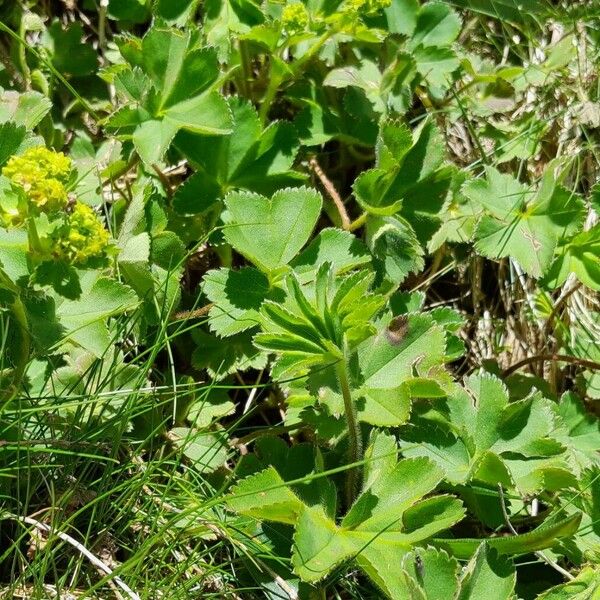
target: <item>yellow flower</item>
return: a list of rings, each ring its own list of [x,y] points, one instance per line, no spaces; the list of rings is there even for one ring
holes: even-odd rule
[[[109,241],[109,234],[93,209],[81,202],[77,202],[63,225],[55,230],[51,237],[52,254],[57,259],[66,261],[75,266],[86,267],[91,262],[101,262],[106,258]]]
[[[49,213],[58,211],[64,208],[68,202],[68,197],[65,185],[71,172],[71,159],[61,153],[40,146],[26,150],[21,156],[12,156],[2,170],[2,174],[10,180],[12,184],[22,189],[37,211]]]
[[[290,35],[301,33],[307,29],[309,24],[309,16],[306,8],[304,4],[300,2],[295,2],[286,5],[282,12],[281,20],[284,30]]]
[[[346,11],[364,16],[374,16],[381,11],[391,5],[391,0],[347,0],[346,5]]]

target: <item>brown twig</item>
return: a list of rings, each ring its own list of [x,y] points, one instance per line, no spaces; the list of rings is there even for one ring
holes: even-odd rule
[[[167,195],[168,199],[171,199],[173,192],[172,187],[166,175],[162,171],[157,164],[152,164],[152,167],[155,172],[160,180]]]
[[[344,204],[340,196],[335,187],[323,171],[315,157],[312,157],[309,161],[309,165],[318,178],[330,197],[333,201],[340,216],[342,228],[345,230],[350,230],[351,221],[349,217]]]
[[[179,321],[200,318],[206,316],[210,310],[214,305],[214,303],[210,303],[204,306],[193,310],[187,311],[181,311],[174,314],[170,319],[170,321]]]
[[[537,354],[539,355],[530,356],[523,359],[505,369],[502,373],[503,377],[507,377],[522,367],[532,363],[548,361],[563,362],[580,366],[594,370],[600,370],[600,363],[595,361],[562,354]]]

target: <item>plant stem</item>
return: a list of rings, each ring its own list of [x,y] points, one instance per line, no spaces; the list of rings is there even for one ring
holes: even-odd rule
[[[348,430],[349,439],[348,450],[348,464],[359,462],[362,458],[362,442],[360,428],[357,418],[356,411],[352,398],[348,377],[347,362],[345,358],[336,363],[336,370],[343,397],[345,414]],[[348,471],[345,489],[347,507],[350,507],[356,496],[360,483],[360,472],[358,467],[353,467]]]
[[[26,43],[24,43],[19,45],[18,52],[18,61],[21,68],[23,80],[25,85],[25,89],[27,90],[31,89],[31,75],[29,67],[27,63],[26,56]],[[23,14],[20,22],[19,29],[19,34],[22,39],[25,39],[27,31],[25,27],[25,19]]]
[[[250,83],[252,79],[251,60],[247,42],[243,40],[239,40],[239,45],[240,63],[242,68],[240,77],[241,89],[240,91],[247,99],[252,100],[252,96]]]
[[[33,217],[29,217],[27,221],[28,235],[28,240],[31,250],[33,251],[34,259],[38,261],[43,252],[42,248],[41,241],[38,234],[36,225]]]
[[[363,226],[366,222],[368,217],[368,213],[364,212],[366,213],[363,213],[353,221],[350,223],[349,227],[349,231],[354,231],[359,228]]]
[[[280,86],[289,79],[293,79],[299,76],[307,63],[319,52],[324,45],[337,31],[334,29],[321,35],[315,43],[304,55],[293,62],[290,66],[290,73],[285,75],[275,73],[271,66],[269,76],[269,83],[265,94],[262,100],[259,111],[259,118],[264,127],[266,122],[271,106],[276,96]]]
[[[540,354],[525,358],[510,366],[502,372],[502,377],[507,377],[522,367],[537,362],[551,361],[556,362],[564,362],[586,368],[592,370],[600,370],[600,362],[587,359],[579,358],[574,356],[562,354]]]
[[[332,182],[325,174],[317,161],[316,157],[312,157],[309,161],[309,165],[319,179],[332,200],[338,212],[341,221],[341,225],[344,230],[348,230],[350,226],[350,219],[342,199]]]
[[[0,413],[7,403],[14,399],[20,390],[22,381],[30,358],[31,341],[25,309],[21,300],[18,296],[10,307],[10,311],[15,322],[19,337],[18,341],[15,345],[14,368],[12,374],[12,380],[10,385],[7,390],[0,391]]]
[[[109,3],[108,0],[100,0],[98,14],[99,12],[98,35],[98,41],[99,49],[103,52],[106,40],[106,19],[107,11]]]
[[[270,80],[259,110],[259,118],[262,125],[264,126],[266,122],[271,105],[277,94],[280,85],[282,81],[279,77],[275,77],[271,71]]]

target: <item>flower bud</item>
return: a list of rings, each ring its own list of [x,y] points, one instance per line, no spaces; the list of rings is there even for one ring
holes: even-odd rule
[[[295,35],[303,32],[308,28],[309,22],[309,16],[306,8],[304,4],[300,2],[295,2],[286,5],[282,12],[281,20],[284,29],[288,35]]]
[[[57,228],[51,235],[51,252],[56,259],[63,260],[75,266],[83,268],[88,266],[92,263],[101,263],[106,259],[109,242],[109,234],[93,209],[78,201],[62,226]]]

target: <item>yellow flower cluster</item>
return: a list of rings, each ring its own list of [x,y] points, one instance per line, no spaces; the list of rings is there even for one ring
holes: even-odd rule
[[[347,0],[346,7],[347,12],[358,14],[364,16],[374,16],[384,9],[387,8],[391,5],[391,0]]]
[[[286,5],[282,12],[281,20],[284,30],[290,35],[301,33],[307,29],[309,24],[309,16],[306,8],[304,4],[300,2],[294,2]]]
[[[67,187],[72,168],[70,157],[41,146],[28,149],[21,155],[11,157],[1,172],[14,186],[24,192],[14,206],[9,203],[0,210],[0,221],[9,226],[20,226],[29,218],[35,231],[37,218],[42,213],[48,214],[48,220],[53,228],[49,234],[41,236],[41,246],[35,250],[39,253],[51,255],[55,260],[63,260],[77,267],[95,266],[103,262],[106,257],[109,244],[109,234],[92,208],[78,201],[69,206]]]
[[[78,201],[62,226],[56,229],[52,235],[52,253],[56,259],[63,260],[79,267],[86,267],[92,262],[104,259],[109,242],[109,234],[92,208]]]
[[[6,177],[15,185],[21,188],[38,211],[49,213],[58,211],[65,207],[68,201],[67,191],[65,186],[71,171],[71,159],[61,153],[40,146],[28,149],[21,156],[12,156],[2,170],[2,174]]]

